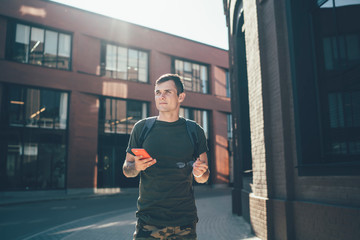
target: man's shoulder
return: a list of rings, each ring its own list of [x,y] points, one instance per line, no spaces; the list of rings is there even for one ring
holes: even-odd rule
[[[142,119],[135,123],[134,128],[137,131],[141,131],[147,122],[148,125],[149,124],[153,124],[154,121],[155,123],[156,117],[156,116],[152,117],[149,117]]]
[[[189,119],[185,119],[187,124],[189,125],[187,126],[193,126],[196,130],[197,131],[203,131],[203,129],[196,121]]]
[[[146,120],[146,118],[142,119],[138,121],[135,123],[133,129],[134,127],[134,131],[141,131],[141,130],[145,124]]]

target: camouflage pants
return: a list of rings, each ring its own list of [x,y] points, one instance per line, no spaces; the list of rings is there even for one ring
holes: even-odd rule
[[[191,225],[181,226],[171,227],[159,226],[147,225],[141,222],[139,219],[136,225],[136,230],[134,234],[134,240],[190,240],[197,240],[196,229],[196,223],[190,224]]]

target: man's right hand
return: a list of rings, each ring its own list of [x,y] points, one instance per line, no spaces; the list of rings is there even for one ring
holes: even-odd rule
[[[129,153],[126,154],[126,159],[124,162],[123,168],[123,172],[126,177],[136,177],[139,173],[141,171],[145,170],[149,167],[156,163],[156,159],[150,158],[140,159],[143,157],[141,156],[135,156]]]
[[[150,167],[156,163],[156,159],[150,158],[142,158],[141,154],[140,156],[134,156],[135,168],[137,171],[141,171],[145,170]]]

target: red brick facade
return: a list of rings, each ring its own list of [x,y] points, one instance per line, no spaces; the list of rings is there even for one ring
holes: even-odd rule
[[[209,111],[209,141],[211,149],[209,155],[211,166],[211,184],[229,184],[229,160],[227,136],[227,114],[231,114],[230,103],[230,98],[226,97],[226,72],[228,68],[228,52],[224,50],[165,33],[93,13],[70,7],[52,2],[39,0],[1,1],[0,16],[0,84],[17,84],[23,86],[54,89],[69,92],[67,156],[66,189],[88,189],[92,191],[97,188],[98,138],[99,112],[99,97],[104,96],[118,99],[144,101],[149,103],[149,115],[156,115],[157,111],[153,99],[153,86],[157,78],[164,73],[173,72],[174,67],[172,62],[174,58],[203,64],[208,66],[210,94],[195,93],[189,91],[183,106],[189,108]],[[14,21],[23,23],[66,32],[72,36],[71,55],[71,69],[67,71],[20,63],[10,60],[6,55],[8,44],[7,28],[10,21]],[[148,69],[148,83],[142,83],[110,78],[101,75],[101,69],[100,62],[102,41],[142,50],[149,52]]]

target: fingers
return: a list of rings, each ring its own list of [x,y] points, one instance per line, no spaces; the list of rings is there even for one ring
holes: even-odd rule
[[[197,159],[193,165],[194,168],[205,168],[205,171],[208,167],[208,166],[206,162],[204,161],[199,160],[201,159]]]
[[[202,162],[202,161],[198,159],[193,165],[193,172],[197,175],[201,175],[207,171],[208,170],[208,166],[206,162]]]
[[[146,158],[142,159],[141,160],[142,156],[136,156],[135,158],[135,162],[136,170],[141,171],[145,170],[150,167],[156,163],[156,159],[150,158]]]

